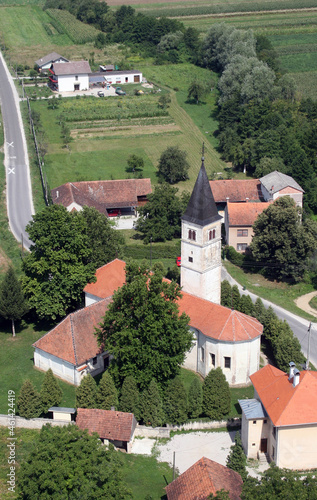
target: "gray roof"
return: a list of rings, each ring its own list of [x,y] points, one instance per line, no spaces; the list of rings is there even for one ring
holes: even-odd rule
[[[55,52],[53,52],[36,61],[36,63],[38,66],[42,66],[50,62],[54,63],[56,61],[62,58],[63,59],[67,62],[68,62],[68,59]]]
[[[62,413],[69,413],[73,414],[77,411],[76,410],[75,408],[61,407],[54,407],[56,406],[48,408],[50,409],[47,410],[51,412]]]
[[[186,210],[181,220],[187,221],[202,226],[215,222],[221,219],[221,217],[218,213],[204,165],[204,158],[202,158],[202,164]]]
[[[259,179],[261,183],[267,190],[273,194],[287,187],[292,187],[302,192],[305,192],[296,181],[292,177],[277,171],[274,171]]]
[[[57,63],[53,64],[53,69],[54,73],[58,76],[63,75],[86,74],[90,74],[91,73],[91,69],[88,62],[86,61],[71,61],[73,62],[61,63]]]
[[[245,415],[247,420],[263,418],[269,417],[266,411],[261,402],[255,399],[245,399],[243,400],[238,400],[239,403],[242,410]]]

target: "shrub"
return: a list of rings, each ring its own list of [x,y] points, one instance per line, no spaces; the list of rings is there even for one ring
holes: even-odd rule
[[[97,389],[97,404],[98,408],[106,410],[110,410],[113,406],[116,410],[118,407],[118,397],[116,388],[112,378],[109,372],[105,371],[102,376],[101,380]]]
[[[23,384],[17,401],[17,405],[18,411],[20,416],[28,419],[33,418],[39,417],[41,415],[42,409],[41,401],[40,396],[36,391],[31,381],[28,378]]]
[[[176,379],[171,380],[165,392],[164,399],[164,407],[167,419],[167,422],[174,424],[181,424],[187,420],[187,397],[186,390],[182,381],[179,377],[174,378]]]
[[[240,266],[240,268],[243,264],[244,258],[244,256],[236,251],[233,246],[229,246],[227,247],[226,248],[226,258],[235,265]]]
[[[230,394],[229,385],[220,367],[211,370],[205,379],[203,385],[203,408],[204,414],[213,420],[220,420],[229,413],[231,397]]]
[[[60,404],[62,397],[62,391],[58,384],[57,380],[55,378],[51,369],[46,372],[41,389],[41,393],[40,393],[43,411],[46,414],[48,410],[51,406],[57,406]]]
[[[81,381],[80,385],[76,389],[76,408],[97,408],[97,386],[96,382],[90,374],[86,374]]]
[[[200,416],[202,412],[203,393],[202,389],[202,385],[198,378],[195,377],[189,388],[188,397],[188,414],[190,418],[196,418]]]
[[[150,383],[148,389],[144,390],[141,397],[141,407],[142,419],[145,425],[150,425],[154,427],[162,425],[164,418],[164,414],[162,406],[162,401],[161,399],[158,385],[154,379]]]

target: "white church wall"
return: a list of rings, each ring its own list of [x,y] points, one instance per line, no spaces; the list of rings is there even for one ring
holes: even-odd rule
[[[75,384],[75,366],[68,362],[57,357],[47,353],[35,347],[34,358],[34,363],[36,367],[44,371],[46,371],[51,368],[54,374],[64,380],[73,384]]]
[[[186,356],[183,364],[184,368],[194,371],[198,370],[197,369],[197,342],[198,332],[195,328],[190,328],[190,329],[194,335],[194,341],[191,350],[186,353]]]

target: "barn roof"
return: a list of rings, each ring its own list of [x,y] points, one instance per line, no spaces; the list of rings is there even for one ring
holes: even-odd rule
[[[274,171],[261,178],[260,177],[260,181],[267,191],[271,192],[273,194],[279,191],[288,187],[291,187],[303,193],[305,191],[301,187],[292,177],[277,171]]]
[[[253,201],[262,201],[263,199],[261,191],[261,184],[259,179],[253,179],[245,180],[234,179],[230,180],[217,180],[209,181],[213,196],[216,203],[237,202],[244,202],[248,200]]]

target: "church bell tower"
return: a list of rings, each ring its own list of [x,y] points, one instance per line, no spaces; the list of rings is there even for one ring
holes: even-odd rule
[[[221,286],[221,217],[218,213],[204,165],[204,156],[202,156],[202,162],[200,170],[186,210],[182,218],[181,255],[181,286],[183,291],[220,305]]]

